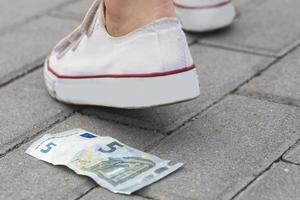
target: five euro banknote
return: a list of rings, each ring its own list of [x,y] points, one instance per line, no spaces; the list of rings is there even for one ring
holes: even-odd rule
[[[116,193],[129,194],[157,181],[180,168],[184,164],[180,163],[175,163],[168,160],[163,160],[155,156],[138,150],[134,148],[130,147],[115,139],[110,137],[101,137],[93,133],[80,129],[75,129],[66,132],[55,134],[47,134],[34,143],[27,149],[26,153],[38,159],[45,161],[54,165],[64,165],[73,170],[78,174],[88,176],[98,183],[99,185]]]

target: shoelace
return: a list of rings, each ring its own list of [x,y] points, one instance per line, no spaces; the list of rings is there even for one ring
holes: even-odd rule
[[[96,20],[97,13],[102,1],[103,0],[95,0],[92,5],[88,11],[83,21],[80,26],[79,26],[70,34],[66,37],[60,42],[57,45],[54,49],[55,54],[56,52],[57,59],[59,59],[72,49],[74,52],[80,43],[84,35],[91,36],[93,32]]]

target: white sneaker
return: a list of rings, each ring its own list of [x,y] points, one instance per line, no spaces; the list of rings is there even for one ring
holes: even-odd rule
[[[174,0],[174,4],[176,9],[176,13],[182,24],[184,29],[188,31],[203,32],[211,31],[225,27],[230,25],[235,17],[236,14],[235,9],[231,1],[232,0]]]
[[[189,100],[195,98],[199,95],[199,85],[195,67],[186,40],[185,36],[181,29],[181,25],[176,18],[167,18],[159,20],[126,35],[121,37],[112,37],[107,32],[104,23],[104,17],[103,12],[104,6],[101,0],[97,0],[93,4],[83,22],[77,29],[58,44],[45,62],[44,73],[46,85],[51,95],[61,101],[73,104],[93,105],[123,108],[140,108],[156,106],[174,103]]]

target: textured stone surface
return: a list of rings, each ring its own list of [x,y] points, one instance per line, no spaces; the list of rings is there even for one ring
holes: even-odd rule
[[[90,7],[94,1],[95,0],[80,0],[73,3],[60,8],[61,9],[52,10],[51,13],[57,16],[69,18],[76,20],[82,20],[84,17],[87,11]]]
[[[96,188],[79,200],[147,200],[147,199],[142,197],[133,195],[129,196],[116,194],[113,194],[110,192],[101,188]]]
[[[26,71],[41,64],[47,55],[51,50],[56,43],[64,36],[70,32],[78,23],[73,21],[68,20],[64,20],[51,17],[43,17],[26,24],[25,24],[13,30],[13,32],[8,32],[0,37],[0,84],[7,81],[16,76],[22,74]]]
[[[260,76],[254,79],[239,90],[238,92],[242,94],[253,96],[260,98],[267,98],[273,101],[289,104],[293,105],[300,106],[300,76],[299,78],[300,70],[300,48],[299,48],[293,52],[270,68],[270,69],[265,72]]]
[[[171,137],[159,145],[153,152],[155,154],[163,158],[169,158],[173,160],[185,162],[184,168],[160,182],[141,191],[141,194],[152,198],[163,199],[173,199],[173,197],[200,199],[210,200],[221,199],[228,200],[279,157],[290,146],[294,144],[300,136],[300,113],[296,108],[238,96],[230,96],[216,106],[209,110],[197,120],[185,127],[179,130]]]
[[[0,154],[26,138],[30,137],[40,130],[46,127],[69,113],[70,113],[70,108],[57,102],[50,97],[44,87],[44,82],[42,76],[42,69],[35,72],[11,84],[0,89]]]
[[[265,173],[257,180],[245,191],[241,193],[237,200],[299,200],[300,194],[300,166],[280,162],[280,163],[274,165],[269,171]]]
[[[26,154],[25,155],[25,150],[31,144],[27,144],[0,159],[0,176],[1,182],[6,184],[0,184],[0,199],[12,199],[16,200],[21,199],[30,199],[34,200],[39,199],[74,199],[80,196],[95,186],[95,183],[91,180],[85,177],[77,175],[70,170],[64,167],[54,166],[38,160]],[[64,131],[75,128],[80,127],[104,136],[107,135],[111,136],[127,144],[142,150],[148,145],[162,138],[161,135],[153,132],[149,132],[98,120],[79,115],[74,115],[62,123],[58,124],[46,133],[54,133]],[[105,190],[97,187],[97,194],[101,194],[102,192],[110,199],[115,197],[113,193],[108,194]]]
[[[0,1],[0,30],[8,26],[12,26],[17,23],[23,22],[37,15],[43,14],[44,13],[51,9],[63,4],[69,0],[50,0],[52,1],[44,0],[33,0],[19,1],[15,1],[3,0],[5,1]]]
[[[300,22],[299,24],[300,13],[298,9],[300,5],[300,1],[294,0],[266,0],[262,2],[249,12],[241,13],[241,16],[237,19],[232,27],[225,30],[219,31],[214,34],[208,34],[204,37],[199,39],[200,42],[213,45],[222,46],[255,52],[276,56],[280,56],[296,45],[300,43],[299,34],[300,36]]]
[[[142,127],[152,129],[158,129],[164,132],[167,132],[177,127],[188,119],[209,106],[214,102],[220,99],[224,95],[231,91],[258,71],[266,67],[271,60],[263,57],[213,48],[207,47],[203,47],[199,45],[193,45],[191,49],[195,62],[198,68],[200,79],[201,95],[198,99],[185,103],[157,108],[134,110],[125,110],[105,108],[91,108],[84,111],[86,113],[99,116],[101,118],[113,120],[128,124],[133,124]]]
[[[254,9],[262,3],[263,2],[268,0],[233,0],[233,3],[236,8],[236,9],[238,13],[238,17],[248,11]]]
[[[286,153],[283,157],[284,159],[289,161],[300,165],[300,146],[298,143],[296,146]]]

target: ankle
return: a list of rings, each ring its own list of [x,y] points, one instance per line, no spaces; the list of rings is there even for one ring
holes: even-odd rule
[[[158,19],[165,17],[174,17],[175,15],[172,0],[146,0],[148,1],[142,0],[105,0],[106,10],[106,26],[108,33],[114,36],[122,36]]]

